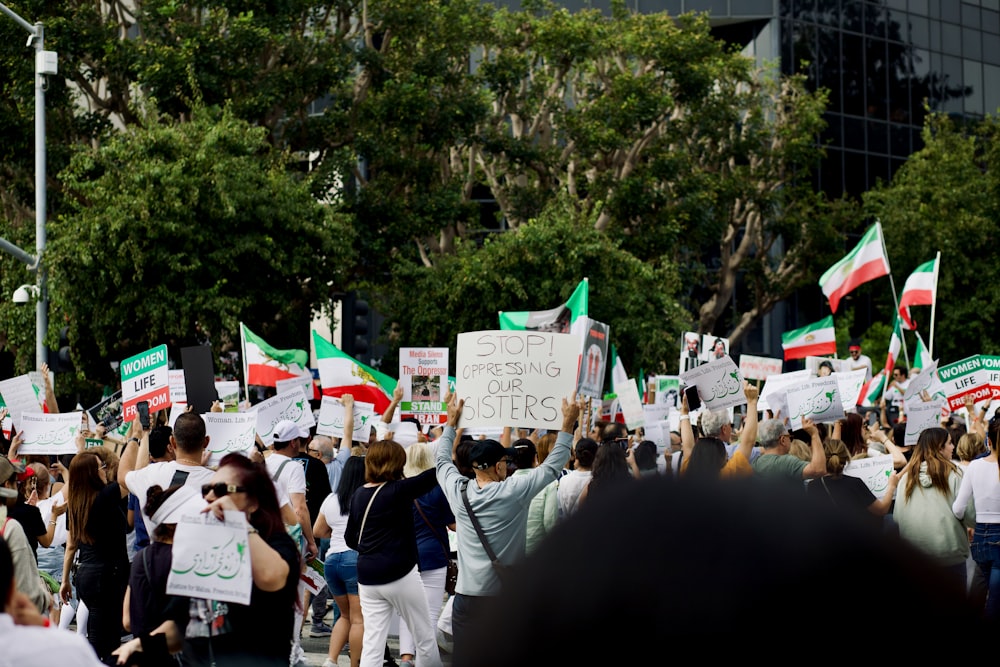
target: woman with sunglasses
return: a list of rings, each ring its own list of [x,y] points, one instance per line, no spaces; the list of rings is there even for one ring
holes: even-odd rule
[[[93,452],[82,452],[74,455],[69,468],[67,526],[68,535],[64,559],[60,598],[67,604],[72,596],[70,573],[75,558],[79,561],[75,583],[78,598],[88,607],[87,638],[103,662],[119,646],[122,633],[122,611],[129,570],[126,542],[127,526],[124,501],[128,491],[109,476],[107,464]]]
[[[239,453],[230,453],[223,458],[217,471],[201,489],[208,504],[202,511],[210,512],[221,521],[226,510],[245,512],[248,524],[248,541],[253,582],[250,604],[223,603],[206,599],[177,597],[167,604],[167,620],[148,635],[134,639],[115,652],[120,665],[127,664],[135,651],[159,654],[165,649],[172,653],[182,651],[184,665],[224,667],[285,667],[289,666],[300,561],[299,548],[285,530],[274,486],[264,466]]]

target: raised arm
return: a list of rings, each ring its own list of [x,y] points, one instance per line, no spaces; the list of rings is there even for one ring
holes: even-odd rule
[[[397,407],[401,401],[403,396],[403,386],[398,382],[393,391],[393,395],[388,405],[382,414],[380,421],[376,423],[376,436],[379,441],[385,439],[390,436],[388,427],[392,421]]]
[[[344,422],[344,433],[340,447],[344,446],[344,440],[348,442],[347,450],[349,451],[353,442],[354,420],[354,398],[352,394],[343,394],[340,399],[345,411]]]
[[[44,400],[46,408],[50,414],[54,414],[59,413],[59,408],[54,391],[53,385],[49,375],[49,367],[47,363],[43,363],[40,369],[43,376],[45,398]]]
[[[807,431],[811,437],[811,459],[807,465],[803,470],[802,475],[804,479],[815,478],[821,477],[826,474],[826,459],[822,441],[820,437],[818,428],[811,419],[805,418],[802,421],[803,429]]]
[[[686,393],[682,392],[681,397],[681,405],[679,421],[679,425],[681,437],[682,453],[682,458],[688,460],[693,450],[695,439],[690,417]]]
[[[758,410],[759,388],[748,381],[744,381],[744,394],[747,401],[747,413],[740,436],[739,450],[743,453],[747,461],[751,460],[752,450],[757,440],[758,422]],[[690,429],[689,421],[688,425]]]

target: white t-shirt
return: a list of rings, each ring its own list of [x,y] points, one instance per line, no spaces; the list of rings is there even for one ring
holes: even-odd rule
[[[37,507],[47,528],[52,515],[52,510],[53,506],[66,504],[66,500],[63,494],[63,488],[60,491],[46,499],[38,501]],[[67,513],[64,512],[57,520],[50,548],[58,547],[66,543],[68,535],[66,525],[66,519]]]
[[[580,495],[591,479],[591,471],[574,470],[559,479],[559,486],[557,494],[559,510],[559,517],[563,519],[568,517],[576,510]]]
[[[336,493],[330,493],[320,507],[320,512],[325,518],[332,531],[328,553],[338,553],[350,550],[345,540],[344,535],[350,513],[341,515],[339,501]]]
[[[269,474],[275,484],[278,494],[280,506],[282,499],[281,489],[283,488],[287,498],[296,493],[305,494],[307,488],[304,468],[299,462],[281,454],[273,453],[264,460]],[[275,479],[276,474],[281,467],[281,474]],[[288,463],[282,467],[284,462]]]
[[[41,664],[60,665],[68,667],[100,667],[104,664],[98,659],[93,649],[83,636],[71,631],[54,628],[15,625],[11,616],[0,613],[0,643],[3,647],[3,664],[28,666]]]
[[[154,462],[144,468],[127,473],[125,480],[129,491],[138,497],[140,508],[145,506],[149,488],[158,484],[164,491],[171,486],[176,477],[184,477],[183,485],[195,488],[200,496],[201,486],[209,482],[214,473],[211,469],[201,466],[196,466],[181,464],[175,461],[167,462]],[[150,519],[143,510],[142,517],[147,530],[147,534],[152,535],[153,529]]]

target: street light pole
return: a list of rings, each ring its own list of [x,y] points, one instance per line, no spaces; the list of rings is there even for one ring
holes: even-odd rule
[[[36,253],[28,268],[36,272],[36,282],[38,289],[36,305],[36,370],[41,370],[42,365],[47,362],[47,351],[45,343],[48,322],[47,275],[42,261],[46,245],[46,231],[47,209],[46,174],[47,169],[45,107],[45,75],[57,73],[57,53],[44,50],[44,27],[40,21],[32,25],[1,2],[0,9],[29,33],[29,44],[33,44],[35,52],[35,75],[34,82],[35,104],[35,199],[36,221]],[[23,261],[28,254],[22,251],[18,254],[7,247],[14,245],[1,239],[0,247]]]

